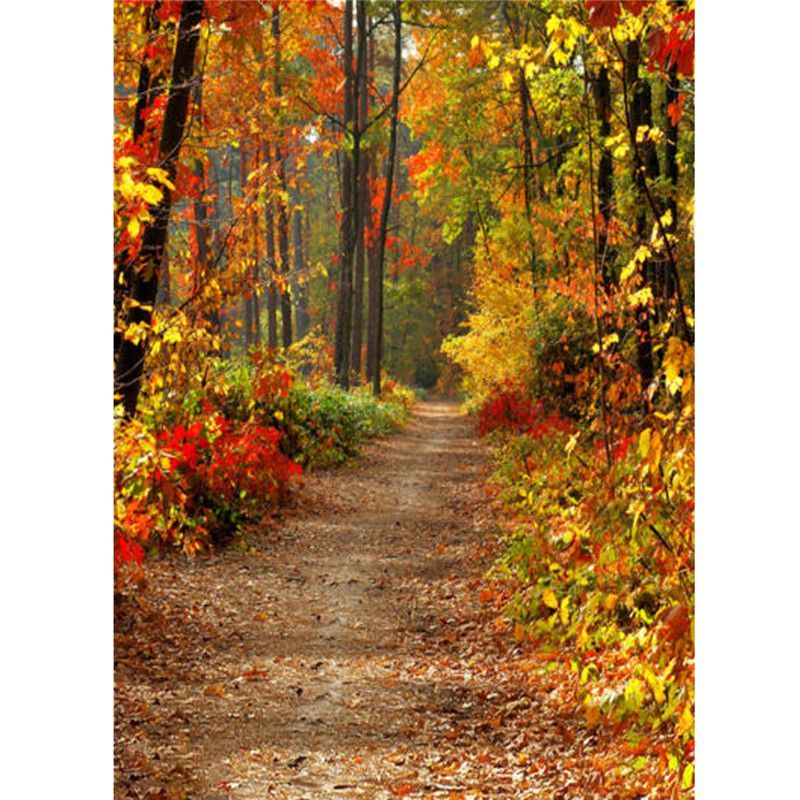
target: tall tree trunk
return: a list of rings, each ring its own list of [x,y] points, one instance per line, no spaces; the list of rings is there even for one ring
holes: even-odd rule
[[[252,308],[253,329],[252,342],[257,345],[261,342],[259,289],[260,271],[260,242],[259,233],[260,225],[257,202],[253,204],[252,222],[254,241],[253,263],[251,285],[252,294],[251,298]],[[254,155],[256,169],[260,169],[260,150],[256,148]]]
[[[599,148],[600,154],[597,181],[598,208],[599,212],[598,231],[598,249],[601,262],[601,273],[603,285],[608,294],[612,291],[615,283],[614,254],[609,245],[609,229],[614,210],[613,162],[610,150],[605,143],[611,132],[611,87],[607,67],[602,65],[594,82],[594,95],[596,114],[600,122],[599,131]]]
[[[402,48],[402,21],[400,0],[395,0],[393,7],[394,39],[393,84],[390,118],[390,137],[386,165],[386,186],[381,213],[377,258],[377,286],[379,293],[377,310],[375,354],[375,362],[373,366],[373,394],[379,397],[381,390],[381,368],[383,345],[383,272],[387,229],[391,202],[396,151]]]
[[[171,180],[175,179],[178,156],[185,129],[194,69],[194,58],[200,35],[200,27],[203,11],[203,0],[184,0],[181,6],[179,24],[169,92],[165,112],[159,149],[159,163]],[[150,326],[152,319],[152,307],[155,300],[160,270],[166,247],[171,204],[171,192],[168,187],[162,185],[163,198],[153,211],[153,220],[145,227],[139,259],[135,266],[130,295],[135,302],[127,312],[126,325],[140,324]],[[115,366],[115,392],[120,395],[126,417],[134,417],[140,389],[145,355],[145,342],[141,340],[135,343],[123,337]]]
[[[344,114],[343,121],[347,151],[343,153],[342,164],[341,225],[340,229],[341,249],[334,355],[334,365],[337,381],[343,388],[349,388],[349,357],[351,318],[352,280],[352,258],[354,239],[354,230],[353,219],[354,215],[353,192],[357,178],[354,174],[355,149],[350,152],[348,134],[353,128],[354,110],[354,81],[352,61],[353,55],[353,0],[345,0],[344,11],[344,45],[343,60],[344,82]]]
[[[242,300],[244,327],[243,337],[245,348],[249,348],[253,341],[252,286],[253,265],[251,264],[248,268],[242,295]],[[247,159],[247,155],[244,146],[240,146],[240,182],[242,203],[244,202],[246,193]]]
[[[372,209],[371,192],[368,188],[364,222],[365,238],[369,238],[369,245],[367,249],[368,275],[368,307],[366,372],[367,382],[371,384],[373,380],[373,371],[376,360],[378,306],[381,288],[379,283],[377,254],[378,250],[376,237],[372,234],[373,216]],[[368,168],[367,177],[370,187],[376,187],[378,171],[377,156],[374,151],[368,161]],[[374,37],[370,34],[369,45],[369,79],[374,81],[375,67],[375,48]]]
[[[282,344],[286,349],[292,344],[292,312],[290,288],[290,269],[287,198],[287,185],[284,160],[279,140],[276,140],[275,151],[275,158],[281,192],[278,209],[278,239],[282,278],[280,290],[280,298],[282,329]],[[272,12],[272,32],[275,49],[274,91],[276,99],[282,98],[280,10],[280,5],[274,4]]]
[[[666,208],[671,212],[671,219],[666,228],[667,234],[673,234],[677,229],[677,190],[679,175],[677,159],[678,147],[678,122],[673,122],[669,110],[670,105],[677,104],[679,95],[678,86],[677,66],[673,65],[669,70],[665,93],[666,130],[665,143],[665,172],[670,184],[670,190]],[[670,263],[667,263],[664,281],[664,302],[667,306],[676,295],[677,281]]]
[[[195,157],[193,161],[192,170],[196,183],[196,193],[192,200],[192,209],[195,238],[197,249],[196,263],[193,275],[192,295],[196,297],[200,295],[202,286],[208,278],[211,267],[210,223],[211,219],[206,198],[208,188],[204,164],[201,158]],[[206,311],[205,320],[208,327],[215,333],[219,332],[219,310],[216,306]],[[195,109],[198,116],[201,132],[202,130],[202,75],[197,83],[195,94]],[[191,306],[192,317],[195,318],[194,305]]]
[[[362,355],[362,341],[365,252],[365,221],[368,204],[368,159],[366,153],[360,153],[357,188],[355,263],[355,277],[353,299],[351,364],[352,377],[355,382],[360,383]],[[357,7],[357,25],[359,41],[358,76],[358,117],[356,125],[360,133],[366,128],[368,106],[367,83],[367,59],[364,54],[367,43],[367,26],[366,3],[360,2]]]
[[[293,207],[292,228],[293,264],[293,293],[296,305],[295,324],[297,340],[303,338],[308,331],[309,323],[307,304],[307,280],[303,248],[303,214],[300,202],[300,194],[297,185],[297,176],[295,176],[295,185],[292,190],[292,203]]]
[[[277,271],[274,225],[274,201],[270,198],[265,204],[266,248],[266,263],[265,268],[267,283],[268,346],[274,349],[278,346],[277,323],[277,292],[275,278]],[[264,144],[265,163],[271,165],[271,159],[270,146],[268,142]]]
[[[639,126],[648,125],[647,112],[650,105],[650,94],[648,81],[639,78],[639,68],[640,54],[638,40],[628,42],[624,72],[625,85],[632,94],[629,112],[630,137],[635,144]],[[646,304],[635,307],[637,339],[637,363],[644,390],[652,382],[654,374],[653,354],[650,325],[650,313]],[[640,244],[647,241],[647,232],[646,169],[647,159],[643,152],[641,159],[638,154],[639,148],[634,145],[634,182],[637,200],[637,212],[635,222],[635,233]],[[649,283],[651,265],[647,260],[642,266],[642,285]]]
[[[281,152],[280,147],[276,144],[276,155],[281,192],[278,211],[278,239],[282,281],[280,289],[281,325],[283,347],[288,348],[293,342],[292,309],[290,289],[291,265],[289,247],[289,230],[288,211],[286,203],[287,191],[287,183],[285,175],[284,161]]]
[[[162,2],[158,0],[146,8],[145,31],[147,35],[147,45],[141,61],[136,103],[132,131],[132,141],[135,145],[139,141],[145,130],[144,112],[151,106],[163,80],[163,75],[159,73],[152,76],[147,52],[150,45],[158,34],[160,25],[158,13]],[[125,298],[130,290],[133,277],[133,266],[127,248],[115,259],[114,270],[114,351],[115,357],[123,340],[119,329],[122,324],[122,310]]]
[[[519,66],[517,85],[520,104],[520,118],[523,142],[523,189],[527,224],[528,228],[527,233],[529,252],[528,257],[532,280],[535,279],[536,265],[536,252],[532,226],[533,222],[533,212],[532,207],[535,190],[535,177],[531,122],[530,117],[532,103],[523,67]],[[509,0],[503,0],[503,11],[509,31],[515,49],[519,47],[519,17],[512,21],[511,8],[519,8],[515,3],[513,7]]]

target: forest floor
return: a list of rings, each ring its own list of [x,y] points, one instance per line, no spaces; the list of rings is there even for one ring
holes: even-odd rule
[[[576,798],[637,796],[609,789],[600,766],[608,745],[602,732],[585,728],[555,675],[540,678],[499,619],[499,609],[481,593],[496,547],[491,502],[484,489],[489,464],[468,420],[455,404],[438,400],[417,404],[411,421],[400,433],[366,446],[361,456],[343,467],[309,475],[295,505],[273,523],[247,533],[248,548],[229,548],[188,559],[171,556],[149,562],[142,585],[116,599],[115,781],[117,798],[220,800],[224,798],[495,798]]]

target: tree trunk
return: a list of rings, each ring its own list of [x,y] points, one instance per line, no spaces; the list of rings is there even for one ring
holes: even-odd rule
[[[354,171],[355,150],[350,151],[348,135],[353,126],[354,110],[354,80],[352,63],[353,51],[353,0],[345,0],[344,11],[344,47],[343,60],[344,82],[344,116],[343,121],[347,151],[342,154],[342,168],[341,223],[340,232],[341,246],[340,269],[335,337],[334,364],[337,382],[344,388],[349,388],[349,353],[350,341],[352,286],[352,258],[354,239],[354,217],[353,194],[355,180]]]
[[[280,298],[282,330],[282,344],[286,349],[292,344],[292,313],[290,289],[290,268],[287,197],[287,186],[284,159],[279,140],[275,142],[275,160],[281,192],[278,208],[278,239],[280,262],[280,271],[282,278],[280,289]],[[280,6],[275,3],[272,10],[272,34],[275,48],[274,91],[275,98],[279,101],[282,96]]]
[[[170,180],[174,181],[178,156],[185,129],[194,69],[194,58],[200,35],[200,27],[203,11],[203,0],[184,0],[181,6],[179,24],[170,85],[159,148],[159,166],[166,170]],[[138,262],[135,266],[130,296],[136,302],[128,311],[126,320],[127,326],[138,324],[149,326],[152,320],[152,307],[155,300],[160,270],[166,247],[171,204],[171,192],[167,186],[160,186],[164,196],[153,212],[153,219],[145,228]],[[135,343],[123,337],[115,366],[115,392],[120,395],[127,419],[134,416],[140,390],[145,356],[145,341]]]
[[[378,307],[380,292],[380,286],[378,282],[377,242],[372,233],[373,216],[372,212],[371,192],[368,188],[364,222],[365,238],[369,238],[369,245],[367,249],[368,275],[368,311],[367,334],[366,373],[367,382],[371,384],[373,380],[373,371],[376,360],[377,327]],[[370,187],[376,187],[377,181],[377,156],[374,152],[368,161],[368,179]],[[370,35],[369,44],[369,75],[374,81],[375,65],[375,47],[374,38]]]
[[[352,378],[355,382],[360,383],[362,356],[362,339],[365,251],[365,221],[368,204],[368,161],[366,153],[360,155],[359,161],[356,216],[355,277],[353,300],[351,365]],[[358,119],[356,124],[359,131],[363,131],[366,127],[368,106],[367,85],[367,60],[364,50],[367,44],[367,27],[366,4],[362,2],[357,5],[357,25],[359,40],[358,77]]]
[[[639,42],[635,40],[628,43],[625,63],[624,78],[626,86],[631,90],[633,96],[629,112],[630,137],[635,144],[637,132],[640,126],[648,124],[647,113],[650,102],[649,86],[646,80],[639,80]],[[637,363],[644,390],[652,382],[654,374],[653,353],[650,326],[650,313],[647,305],[643,304],[635,308],[637,339]],[[646,188],[646,158],[637,156],[638,147],[634,144],[634,182],[637,200],[637,213],[635,221],[635,233],[640,244],[647,241]],[[642,266],[642,285],[648,285],[652,265],[647,260]]]
[[[670,190],[667,206],[671,213],[671,221],[665,226],[667,234],[674,234],[677,228],[677,190],[679,175],[677,159],[678,147],[678,122],[673,123],[669,113],[669,105],[678,103],[678,85],[677,68],[674,64],[669,71],[666,85],[665,98],[666,125],[665,148],[665,172],[670,184]],[[667,306],[676,295],[677,283],[670,264],[666,264],[666,272],[664,280],[664,302]]]
[[[309,326],[307,303],[307,279],[304,259],[303,244],[303,218],[296,175],[295,180],[295,186],[292,192],[293,215],[292,219],[293,269],[293,292],[296,303],[296,312],[295,323],[297,339],[301,339],[307,334]]]
[[[145,120],[142,113],[152,105],[163,78],[161,74],[151,75],[149,60],[146,48],[141,61],[137,95],[132,132],[132,142],[136,144],[145,131]],[[133,275],[129,252],[126,248],[117,258],[114,265],[114,352],[116,357],[122,341],[121,333],[118,329],[122,323],[122,308],[131,286]],[[148,47],[158,33],[160,25],[158,14],[161,2],[158,0],[146,8],[145,27]]]
[[[265,204],[266,252],[265,276],[267,281],[268,346],[274,350],[278,345],[277,326],[277,292],[275,278],[277,271],[274,226],[274,201],[270,198]],[[270,144],[265,142],[264,153],[266,164],[271,164]]]
[[[242,301],[244,326],[243,339],[246,350],[253,342],[252,285],[253,264],[248,267],[244,287],[242,294]],[[247,156],[244,146],[240,146],[240,192],[243,203],[244,202],[246,190],[245,190],[247,170]]]
[[[594,82],[594,95],[596,114],[600,122],[599,133],[599,149],[600,153],[597,182],[598,208],[600,218],[598,222],[598,249],[601,262],[601,275],[604,288],[609,293],[613,290],[616,280],[614,269],[614,254],[608,243],[610,225],[614,211],[613,165],[611,153],[605,142],[611,133],[611,88],[607,67],[602,65]]]
[[[278,173],[282,194],[279,204],[278,215],[278,239],[282,282],[281,280],[280,294],[282,342],[284,348],[288,348],[292,343],[293,339],[292,326],[292,310],[290,288],[290,277],[291,265],[289,248],[288,211],[286,204],[287,190],[284,163],[280,147],[276,144],[276,156],[278,168]]]
[[[378,295],[376,330],[376,340],[374,348],[375,360],[373,367],[373,392],[376,397],[381,395],[381,368],[383,344],[383,273],[386,238],[392,193],[396,149],[402,50],[402,21],[400,0],[395,0],[393,5],[394,39],[393,84],[390,118],[390,137],[386,165],[386,186],[381,213],[377,258],[377,282]]]

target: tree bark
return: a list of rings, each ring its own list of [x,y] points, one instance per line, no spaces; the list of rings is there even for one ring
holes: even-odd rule
[[[395,0],[393,7],[394,38],[393,87],[390,116],[390,137],[386,165],[386,185],[381,212],[377,257],[377,281],[378,297],[374,352],[376,357],[373,366],[373,395],[380,396],[381,389],[381,368],[383,345],[383,274],[386,238],[393,186],[394,166],[396,153],[402,47],[402,21],[400,0]]]
[[[281,329],[283,347],[288,348],[292,342],[292,310],[290,288],[290,269],[287,197],[287,185],[284,159],[279,139],[275,143],[275,160],[281,192],[281,197],[278,204],[278,240],[280,263],[280,272],[282,279],[280,287]],[[272,33],[275,50],[274,81],[273,80],[275,98],[279,100],[282,96],[280,6],[275,3],[272,10]]]
[[[365,252],[365,221],[368,204],[368,162],[367,153],[362,153],[359,160],[356,216],[355,277],[353,299],[351,364],[352,379],[360,384],[362,357],[362,341]],[[357,25],[359,41],[358,76],[358,117],[356,125],[360,132],[366,128],[368,107],[367,84],[367,59],[364,54],[367,43],[367,27],[366,4],[362,2],[357,5]]]
[[[194,69],[194,59],[199,39],[204,0],[184,0],[181,6],[177,38],[170,85],[159,147],[159,163],[173,182],[176,174],[177,160],[185,129]],[[130,295],[135,302],[126,315],[126,327],[138,323],[148,327],[152,320],[152,307],[155,300],[160,270],[166,247],[171,204],[171,192],[167,186],[161,186],[163,197],[154,210],[153,219],[145,228],[138,262],[135,266]],[[121,398],[126,418],[134,417],[141,386],[146,344],[141,340],[135,343],[123,337],[115,366],[115,391]]]
[[[337,382],[344,388],[349,388],[349,354],[351,326],[352,276],[352,257],[354,240],[353,205],[355,141],[351,152],[348,136],[353,127],[354,109],[354,80],[352,63],[353,51],[353,0],[345,0],[344,13],[344,45],[343,60],[344,82],[344,115],[343,120],[346,150],[342,158],[342,182],[340,238],[341,248],[334,354],[334,366]]]
[[[139,80],[137,88],[137,98],[132,129],[132,141],[135,145],[139,141],[145,130],[145,120],[143,114],[152,104],[163,79],[161,74],[152,75],[146,49],[141,61]],[[133,276],[129,252],[126,248],[117,258],[114,265],[114,352],[116,356],[122,341],[121,333],[118,329],[122,323],[121,316],[124,300],[130,289]],[[148,47],[158,34],[160,25],[158,14],[161,2],[157,0],[146,9],[145,24]]]
[[[599,131],[599,149],[600,153],[597,182],[598,208],[600,218],[598,222],[598,249],[601,262],[601,274],[603,286],[608,294],[612,291],[616,282],[616,276],[614,270],[614,253],[608,243],[610,226],[614,211],[613,163],[611,153],[605,142],[611,133],[611,87],[607,67],[602,65],[594,82],[594,95],[596,114],[600,122]]]
[[[378,277],[377,246],[376,238],[370,234],[367,260],[368,264],[368,309],[367,332],[366,373],[367,382],[371,384],[373,380],[373,372],[376,361],[377,326],[378,308],[380,293],[380,286]],[[377,156],[374,152],[369,159],[367,177],[370,187],[375,187],[377,183]],[[364,210],[365,214],[364,231],[367,239],[367,232],[372,226],[372,215],[371,192],[367,188],[367,202]],[[372,34],[369,40],[369,72],[374,81],[375,65],[375,44]]]
[[[278,344],[277,323],[277,291],[275,281],[277,270],[274,225],[274,203],[270,197],[265,204],[266,252],[265,275],[267,282],[267,341],[270,348],[277,348]],[[271,164],[270,143],[264,143],[264,154],[267,164]]]
[[[246,350],[253,342],[252,285],[253,265],[251,264],[248,268],[242,295],[242,301],[244,325],[243,338]],[[244,146],[240,146],[240,186],[242,201],[244,202],[246,192],[245,188],[247,171],[247,156]]]
[[[678,122],[673,123],[669,111],[669,105],[678,103],[679,92],[678,85],[677,66],[673,65],[669,70],[665,93],[666,130],[665,143],[665,172],[670,184],[670,193],[666,204],[671,213],[671,221],[665,227],[667,234],[674,234],[677,228],[677,192],[679,173],[677,160],[678,146]],[[668,262],[664,279],[664,303],[668,305],[676,294],[677,286],[677,280]]]
[[[640,126],[649,125],[648,112],[650,105],[650,94],[648,81],[639,78],[639,68],[640,54],[638,40],[628,42],[624,72],[625,84],[632,93],[629,114],[630,137],[633,143],[634,157],[634,183],[637,201],[637,213],[635,221],[635,229],[637,240],[641,243],[647,241],[646,186],[647,164],[648,160],[644,152],[640,160],[636,143],[637,132]],[[637,339],[637,364],[644,390],[652,382],[654,375],[653,355],[650,324],[650,313],[647,305],[643,304],[635,308]],[[642,266],[642,285],[648,285],[652,266],[649,261],[645,261]]]
[[[293,270],[293,292],[296,303],[295,323],[297,339],[301,339],[308,333],[309,321],[307,303],[307,282],[303,246],[303,214],[300,205],[300,195],[297,186],[297,176],[295,176],[295,186],[292,192],[293,215],[292,220]]]

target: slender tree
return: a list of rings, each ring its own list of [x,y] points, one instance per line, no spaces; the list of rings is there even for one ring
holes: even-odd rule
[[[132,131],[132,140],[134,144],[138,143],[145,130],[145,115],[161,88],[164,75],[159,72],[151,74],[149,50],[160,29],[159,13],[161,1],[157,0],[147,7],[145,14],[145,29],[147,44],[144,50],[141,60]],[[121,315],[124,300],[130,289],[133,276],[130,255],[126,248],[117,258],[114,265],[114,318],[115,322],[114,341],[114,352],[116,357],[122,340],[119,328],[122,322]]]
[[[369,165],[367,152],[360,152],[357,188],[356,216],[355,269],[353,299],[351,362],[352,380],[360,382],[362,354],[363,303],[365,268],[365,238],[366,218],[368,210],[368,177]],[[359,132],[359,151],[360,149],[360,133],[366,129],[368,108],[368,86],[367,81],[368,65],[363,50],[368,44],[368,31],[366,9],[366,3],[360,2],[357,7],[357,24],[359,47],[358,70],[358,114],[356,126]]]
[[[607,293],[613,290],[615,275],[613,267],[614,255],[609,246],[609,227],[613,218],[614,206],[613,165],[611,152],[605,142],[611,133],[611,85],[607,68],[604,64],[599,69],[593,86],[596,115],[600,122],[598,147],[600,154],[597,178],[597,191],[599,216],[597,232],[598,240],[598,253],[600,260],[602,282]]]
[[[397,132],[399,105],[400,81],[402,58],[402,29],[401,0],[395,0],[392,11],[394,32],[393,78],[390,117],[390,135],[386,166],[386,183],[382,206],[378,241],[376,287],[378,293],[374,351],[375,358],[372,370],[374,395],[379,397],[381,390],[381,371],[383,340],[383,278],[386,238],[391,202],[397,141]]]
[[[354,233],[353,226],[353,190],[355,179],[353,166],[354,151],[350,148],[348,139],[351,135],[354,111],[353,40],[353,0],[345,0],[344,9],[344,115],[343,122],[347,149],[342,158],[342,218],[340,232],[341,247],[338,294],[336,309],[336,327],[334,347],[334,368],[339,385],[347,388],[350,384],[350,334],[353,281],[353,267],[352,258]]]
[[[280,139],[276,137],[275,148],[275,162],[281,194],[278,203],[278,243],[281,279],[280,287],[281,329],[283,347],[289,347],[293,341],[292,326],[292,307],[290,289],[290,275],[291,269],[289,251],[289,217],[287,205],[288,192],[284,159]],[[272,30],[275,52],[274,79],[274,94],[279,106],[283,95],[282,82],[280,5],[276,3],[272,9]]]
[[[184,0],[181,6],[176,46],[173,61],[171,79],[159,146],[159,164],[167,173],[171,180],[175,179],[178,157],[186,124],[194,70],[194,59],[199,39],[204,0]],[[126,326],[138,324],[149,326],[152,320],[152,309],[155,301],[160,271],[166,247],[171,204],[171,192],[165,185],[162,189],[163,197],[154,210],[153,221],[147,224],[143,234],[140,254],[135,265],[130,290],[131,303],[126,316]],[[121,398],[125,414],[129,418],[134,416],[140,390],[145,354],[145,342],[132,340],[123,336],[117,355],[115,367],[115,391]]]
[[[648,80],[639,77],[640,51],[638,40],[633,40],[628,43],[625,61],[623,79],[628,110],[629,135],[634,144],[633,151],[634,183],[637,200],[637,211],[635,221],[635,230],[637,238],[641,243],[647,240],[647,210],[646,197],[648,172],[653,170],[652,162],[648,164],[648,156],[642,153],[635,143],[640,127],[651,125],[651,95]],[[650,321],[650,311],[645,303],[635,307],[637,339],[637,358],[638,370],[645,388],[653,381],[654,368]],[[642,276],[644,285],[650,282],[652,263],[648,260],[642,264]]]
[[[266,250],[266,260],[265,269],[267,281],[267,326],[268,346],[273,349],[278,347],[277,320],[277,303],[278,296],[275,278],[277,271],[274,223],[274,203],[270,194],[265,204]],[[264,148],[265,162],[271,166],[270,144],[266,141]]]

